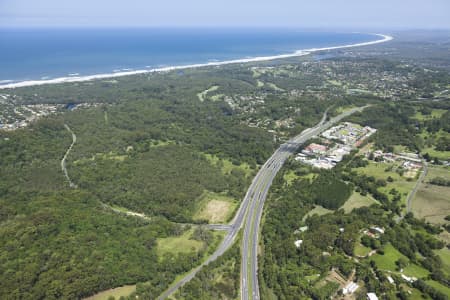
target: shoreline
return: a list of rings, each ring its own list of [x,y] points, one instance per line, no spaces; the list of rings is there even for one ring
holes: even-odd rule
[[[287,58],[304,56],[315,52],[348,48],[372,45],[390,41],[394,39],[392,36],[381,34],[373,34],[382,38],[373,41],[337,46],[318,48],[314,48],[298,50],[292,53],[268,56],[263,56],[251,58],[247,58],[230,60],[213,62],[202,63],[187,65],[173,66],[158,68],[127,71],[81,76],[59,77],[59,78],[40,80],[33,80],[10,83],[4,84],[0,84],[0,89],[12,89],[16,88],[52,84],[68,83],[79,82],[83,82],[101,79],[106,79],[127,76],[151,73],[165,72],[177,70],[215,66],[220,66],[229,64],[233,64],[268,61]]]

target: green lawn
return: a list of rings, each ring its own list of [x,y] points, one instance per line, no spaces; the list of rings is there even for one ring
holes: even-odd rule
[[[420,135],[424,140],[425,142],[425,146],[421,151],[422,154],[428,153],[431,157],[436,157],[441,160],[446,160],[450,159],[450,151],[439,151],[435,149],[435,145],[437,140],[441,138],[450,138],[450,133],[447,132],[442,130],[439,131],[434,133],[430,133],[424,130],[420,134]]]
[[[419,111],[417,111],[414,117],[415,119],[420,120],[427,120],[435,118],[439,118],[447,111],[443,109],[433,109],[430,115],[424,115]]]
[[[352,196],[348,199],[340,209],[344,209],[345,212],[348,213],[352,211],[353,209],[366,206],[369,206],[378,202],[369,195],[363,196],[359,193],[355,192],[353,192]]]
[[[333,210],[330,210],[323,207],[319,205],[316,205],[315,208],[310,211],[304,216],[303,220],[305,220],[308,216],[312,216],[312,215],[316,214],[320,216],[320,215],[324,215],[329,213],[333,213]]]
[[[447,273],[447,275],[450,275],[450,252],[448,249],[444,248],[442,249],[433,251],[441,258],[444,267],[443,270],[443,271]]]
[[[204,243],[196,240],[190,239],[194,230],[195,229],[190,229],[185,232],[180,236],[164,238],[159,238],[157,241],[157,251],[159,256],[163,256],[165,253],[169,253],[176,254],[181,253],[198,252],[204,245]]]
[[[387,194],[393,188],[400,192],[403,201],[405,201],[409,193],[414,187],[416,180],[409,181],[394,171],[397,166],[395,163],[383,163],[369,162],[368,166],[361,168],[357,168],[356,171],[361,174],[364,174],[368,176],[372,176],[378,179],[382,179],[386,180],[390,176],[395,180],[392,182],[387,182],[386,187],[381,187],[379,190]],[[390,171],[386,171],[386,169],[392,167],[394,170]],[[394,196],[389,195],[391,199]]]
[[[401,180],[402,178],[398,173],[391,171],[384,171],[389,167],[395,167],[395,163],[386,163],[369,161],[369,163],[366,167],[358,168],[355,170],[359,173],[360,173],[364,174],[368,176],[373,176],[378,179],[387,179],[388,176],[390,176],[395,180]]]
[[[450,158],[450,151],[439,151],[435,149],[433,148],[435,147],[428,147],[423,149],[422,149],[421,153],[423,154],[428,153],[431,157],[435,157],[441,160],[449,160]]]
[[[357,256],[361,257],[365,257],[371,250],[370,248],[364,246],[359,243],[357,243],[354,250],[354,254]]]
[[[395,263],[399,258],[403,258],[407,260],[408,260],[408,258],[402,254],[390,244],[387,244],[384,248],[384,255],[376,254],[370,257],[373,261],[374,260],[379,269],[384,270],[392,271],[393,272],[397,272]]]
[[[420,300],[431,299],[428,295],[424,294],[420,291],[418,289],[412,288],[406,284],[402,283],[404,284],[400,284],[400,288],[401,286],[405,291],[409,291],[412,293],[408,295],[408,300]],[[393,298],[388,298],[391,299]]]
[[[394,272],[400,274],[395,263],[398,259],[402,258],[409,262],[408,258],[401,253],[395,248],[391,244],[387,244],[384,248],[385,255],[376,254],[371,257],[377,265],[379,269]],[[419,278],[425,277],[429,275],[429,271],[417,265],[409,263],[408,266],[404,268],[403,273],[408,276]]]
[[[426,283],[431,286],[448,296],[449,294],[450,296],[450,288],[449,288],[442,284],[436,281],[431,280],[427,280]]]
[[[410,264],[405,268],[403,273],[408,276],[410,276],[418,278],[423,278],[428,276],[430,272],[422,267],[419,266],[415,264]]]

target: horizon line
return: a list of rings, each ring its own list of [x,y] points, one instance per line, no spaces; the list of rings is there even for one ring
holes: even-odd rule
[[[281,29],[312,30],[327,30],[332,31],[353,30],[384,31],[450,31],[450,27],[432,27],[400,26],[308,26],[286,25],[0,25],[0,30],[3,29]]]

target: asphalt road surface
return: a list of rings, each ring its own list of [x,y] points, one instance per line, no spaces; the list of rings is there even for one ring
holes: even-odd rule
[[[309,139],[325,130],[342,119],[357,111],[362,111],[365,107],[350,110],[325,122],[327,114],[325,113],[320,123],[314,127],[305,130],[300,134],[280,146],[270,158],[261,168],[253,180],[234,218],[227,227],[229,229],[223,241],[212,255],[198,267],[194,269],[184,277],[171,286],[162,294],[157,298],[161,300],[165,299],[186,283],[192,279],[202,267],[215,260],[233,245],[235,239],[238,234],[241,227],[245,225],[244,232],[241,269],[241,295],[242,299],[259,299],[259,288],[257,274],[257,252],[259,227],[263,209],[264,202],[273,179],[282,166],[285,160],[303,143]]]
[[[68,172],[66,166],[66,161],[69,154],[76,142],[77,138],[75,134],[70,128],[67,124],[64,124],[66,130],[70,132],[72,136],[72,142],[63,157],[60,164],[61,164],[61,168],[71,188],[76,188],[76,186],[72,181],[68,174]]]
[[[356,108],[343,113],[336,117],[332,118],[326,122],[326,112],[319,124],[312,128],[304,130],[303,132],[280,146],[266,163],[262,167],[255,178],[254,184],[250,188],[250,206],[244,226],[244,234],[242,244],[241,277],[241,299],[245,300],[250,299],[260,299],[258,276],[258,248],[259,228],[263,210],[264,203],[273,180],[287,158],[295,152],[301,144],[329,128],[341,120],[357,111],[362,111],[365,107],[361,108]]]

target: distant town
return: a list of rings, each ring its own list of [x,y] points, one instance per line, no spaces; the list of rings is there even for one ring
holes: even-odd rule
[[[25,127],[40,118],[61,112],[75,109],[93,107],[98,105],[95,103],[65,104],[33,104],[21,105],[17,103],[17,96],[6,94],[0,94],[0,130],[10,131]]]
[[[345,123],[335,126],[322,133],[321,143],[312,143],[305,147],[301,152],[296,155],[295,160],[310,165],[317,168],[328,169],[332,168],[354,149],[361,145],[366,139],[376,132],[376,129],[367,126],[363,127],[357,124],[346,122]]]

